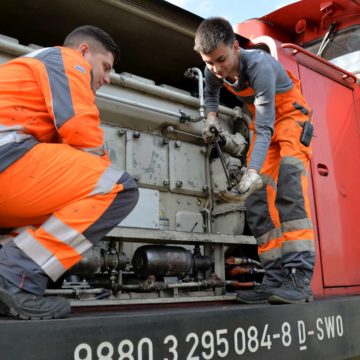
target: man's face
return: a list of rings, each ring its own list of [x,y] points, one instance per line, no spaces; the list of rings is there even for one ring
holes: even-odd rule
[[[238,62],[239,56],[238,49],[239,51],[239,46],[236,40],[233,45],[229,46],[222,43],[214,50],[208,54],[200,53],[202,59],[206,64],[207,68],[219,78],[225,78],[233,74],[238,71]]]
[[[92,67],[93,76],[92,89],[95,93],[99,88],[105,84],[110,84],[110,72],[113,66],[114,58],[112,53],[105,50],[101,52],[95,52],[89,51],[84,54],[84,58],[89,62]]]

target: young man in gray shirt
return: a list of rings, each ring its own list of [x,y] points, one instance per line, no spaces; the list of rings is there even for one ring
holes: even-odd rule
[[[205,103],[207,115],[206,125],[203,132],[205,142],[210,143],[213,139],[214,128],[221,132],[217,117],[220,93],[223,85],[243,103],[244,110],[251,114],[252,118],[251,128],[253,135],[247,157],[247,169],[240,182],[233,190],[239,193],[246,204],[248,224],[258,243],[258,253],[265,272],[263,283],[250,290],[238,291],[237,300],[243,303],[295,303],[311,301],[312,297],[310,286],[315,259],[314,240],[307,190],[307,172],[311,149],[303,134],[309,123],[311,111],[300,91],[300,82],[270,55],[259,50],[245,50],[240,47],[230,23],[223,18],[215,17],[204,20],[197,30],[194,49],[200,54],[206,65],[205,76]]]

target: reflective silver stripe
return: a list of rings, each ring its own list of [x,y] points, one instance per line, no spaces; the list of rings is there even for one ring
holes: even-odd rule
[[[24,55],[23,57],[35,57],[44,52],[52,48],[40,48],[42,49],[35,50],[29,53]]]
[[[101,156],[105,154],[105,149],[103,145],[98,147],[92,148],[78,148],[79,150],[96,155]]]
[[[0,133],[4,132],[13,131],[24,131],[25,129],[25,127],[21,125],[6,126],[1,124],[0,125]]]
[[[17,236],[22,233],[28,229],[36,230],[36,227],[32,226],[26,226],[22,227],[19,227],[12,230],[9,234],[1,235],[0,238],[0,244],[3,245],[4,245],[15,238]]]
[[[289,232],[298,230],[313,229],[313,226],[311,220],[307,218],[303,218],[305,219],[300,219],[287,221],[282,223],[282,228],[283,232]]]
[[[32,260],[39,266],[43,269],[44,272],[55,282],[64,272],[66,270],[63,266],[52,253],[48,250],[32,236],[29,232],[25,231],[16,237],[13,240],[18,247]]]
[[[282,164],[287,165],[291,165],[296,167],[300,170],[302,171],[304,176],[307,176],[307,172],[302,161],[295,157],[290,157],[290,156],[288,157],[283,157],[281,160],[281,162],[280,167]]]
[[[81,255],[87,250],[92,247],[93,244],[84,236],[63,222],[53,215],[41,226],[44,230],[57,239],[61,241],[69,246],[75,250]]]
[[[262,264],[263,264],[270,261],[274,261],[280,258],[281,258],[281,249],[277,248],[270,250],[260,254],[259,255],[260,260]]]
[[[288,240],[290,241],[285,241],[282,246],[282,253],[284,254],[296,252],[303,252],[307,251],[314,252],[315,250],[314,241],[312,240]]]
[[[74,116],[75,112],[73,107],[69,82],[68,78],[65,71],[62,55],[60,48],[48,48],[38,53],[33,56],[45,64],[50,86],[55,124],[56,128],[60,129],[65,122]]]
[[[14,236],[10,235],[1,235],[0,238],[0,244],[3,246],[9,242],[14,239]]]
[[[20,125],[7,126],[0,124],[0,146],[1,146],[14,142],[18,143],[21,142],[25,141],[27,139],[32,138],[32,136],[23,132],[25,130],[24,126]]]
[[[11,131],[9,132],[0,132],[0,146],[2,146],[13,142],[18,143],[25,141],[27,139],[32,138],[32,136],[28,134],[22,133],[15,131]]]
[[[91,195],[102,194],[106,194],[110,192],[114,186],[124,173],[125,172],[113,166],[114,165],[110,165],[104,172],[99,179],[95,187],[91,193],[89,194]]]
[[[256,238],[258,245],[265,245],[270,241],[274,239],[279,238],[282,236],[282,232],[281,229],[276,229],[276,228]]]
[[[275,190],[277,189],[277,185],[275,181],[269,176],[264,174],[261,174],[261,177],[263,181],[263,183],[269,185]]]

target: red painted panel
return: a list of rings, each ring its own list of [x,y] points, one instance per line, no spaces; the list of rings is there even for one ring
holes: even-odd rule
[[[332,286],[349,286],[360,285],[360,144],[360,136],[354,98],[354,91],[299,64],[303,92],[307,100],[314,110],[315,137],[313,143],[313,156],[311,165],[313,176],[313,188],[314,192],[324,285],[327,287]]]

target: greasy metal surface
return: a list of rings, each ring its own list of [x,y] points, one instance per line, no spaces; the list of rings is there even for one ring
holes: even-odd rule
[[[206,153],[203,148],[195,145],[179,141],[170,140],[169,145],[169,162],[170,184],[170,190],[173,192],[205,196],[204,187],[207,184],[205,172],[205,157]]]
[[[127,144],[126,159],[127,171],[136,178],[140,186],[145,185],[155,187],[158,189],[168,190],[164,182],[164,181],[169,178],[168,153],[168,146],[162,137],[147,134],[129,130],[126,134]]]
[[[204,233],[204,224],[203,217],[201,213],[190,212],[186,211],[180,211],[176,212],[176,230],[179,231],[185,231],[195,233]]]
[[[122,227],[143,228],[146,229],[159,229],[159,191],[156,190],[144,189],[139,188],[139,200],[136,206],[132,212],[121,222],[119,226]]]
[[[256,240],[253,236],[237,235],[213,234],[192,233],[176,231],[170,231],[162,230],[121,228],[117,227],[111,231],[108,235],[127,241],[144,242],[172,243],[194,243],[198,242],[203,243],[212,243],[235,244],[256,244]]]

